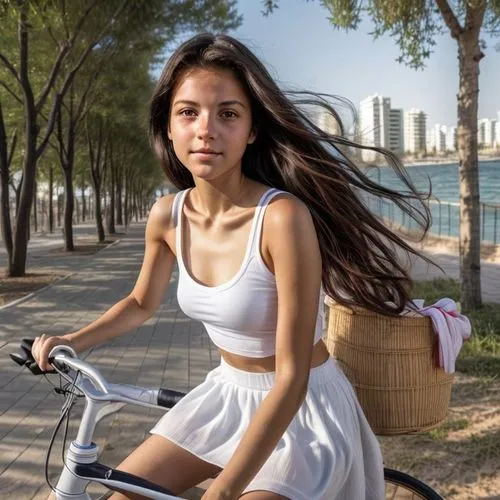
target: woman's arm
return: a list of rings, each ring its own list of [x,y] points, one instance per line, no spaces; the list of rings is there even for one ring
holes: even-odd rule
[[[311,215],[306,205],[296,198],[279,198],[271,203],[267,209],[265,228],[269,237],[269,249],[274,265],[278,296],[278,316],[276,346],[276,383],[257,410],[231,459],[225,468],[212,484],[203,498],[237,498],[254,477],[270,455],[300,407],[306,395],[311,360],[321,281],[321,257],[317,236]]]
[[[142,266],[137,280],[131,293],[114,305],[95,321],[75,332],[58,337],[39,336],[35,341],[32,350],[35,359],[42,370],[49,370],[48,355],[54,346],[68,340],[77,352],[81,351],[133,330],[150,318],[161,302],[167,289],[175,259],[174,255],[165,241],[165,235],[170,222],[173,196],[169,195],[158,200],[152,208],[149,215],[145,232],[145,252]]]

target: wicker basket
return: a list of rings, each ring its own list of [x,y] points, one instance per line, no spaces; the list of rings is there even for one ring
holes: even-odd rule
[[[336,358],[355,389],[360,403],[375,434],[388,435],[411,433],[429,430],[446,418],[454,377],[435,367],[434,356],[437,340],[429,317],[392,317],[374,313],[358,307],[347,308],[334,302],[328,296],[325,301],[329,309],[328,332],[326,340],[328,350]]]

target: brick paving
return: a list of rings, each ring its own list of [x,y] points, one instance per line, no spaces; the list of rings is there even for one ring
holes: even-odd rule
[[[71,276],[35,294],[31,299],[0,310],[0,495],[3,500],[45,500],[50,491],[45,483],[44,472],[45,455],[54,425],[59,415],[62,401],[45,378],[36,377],[12,363],[8,356],[22,337],[34,337],[41,332],[60,334],[77,329],[94,319],[131,290],[140,269],[144,246],[144,223],[131,224],[119,241],[94,255],[62,264],[42,244],[37,247],[37,264],[50,266],[64,265],[73,272]],[[91,351],[87,359],[96,365],[108,380],[151,387],[163,386],[179,390],[189,390],[201,382],[208,371],[219,363],[219,354],[199,324],[185,317],[178,307],[175,295],[178,274],[175,269],[164,301],[154,316],[139,328]],[[161,415],[161,410],[127,406],[100,423],[94,438],[102,450],[101,461],[114,467],[147,436],[149,430]],[[500,302],[500,264],[483,264],[483,291],[485,300]],[[458,277],[458,258],[443,254],[431,254],[451,277]],[[52,453],[50,475],[54,484],[61,469],[61,440],[57,439]],[[413,273],[416,279],[427,279],[440,275],[439,270],[427,267],[421,262],[413,262]],[[91,485],[89,493],[101,493],[106,490]],[[69,428],[68,441],[74,436],[76,429],[74,425]],[[188,497],[197,498],[197,492],[191,492]],[[82,411],[80,406],[74,409],[75,415]]]

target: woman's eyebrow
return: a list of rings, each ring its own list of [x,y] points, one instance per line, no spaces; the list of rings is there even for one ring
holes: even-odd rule
[[[238,105],[243,108],[247,107],[241,101],[237,100],[230,100],[226,101],[223,101],[217,104],[220,106],[225,106]],[[197,106],[199,105],[197,102],[189,100],[178,100],[174,102],[174,105],[184,104],[193,106]]]

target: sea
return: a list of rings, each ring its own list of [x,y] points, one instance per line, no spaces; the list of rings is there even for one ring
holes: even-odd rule
[[[454,202],[459,202],[459,182],[458,163],[452,164],[440,164],[409,166],[406,169],[415,184],[417,188],[428,191],[429,181],[432,187],[432,195],[441,201]],[[480,201],[487,203],[495,203],[500,204],[500,160],[492,161],[479,161],[479,169]],[[401,183],[392,169],[388,168],[380,168],[380,179],[382,184],[388,187],[396,187],[401,186]]]
[[[438,200],[443,203],[432,203],[431,207],[433,219],[431,233],[448,236],[459,236],[459,172],[457,163],[451,164],[436,164],[412,166],[406,167],[406,171],[418,189],[425,192],[429,192],[429,187],[432,187],[432,198]],[[485,205],[481,207],[481,240],[500,244],[500,160],[479,161],[480,202]],[[387,187],[398,190],[405,189],[401,181],[391,168],[381,168],[372,171],[369,176]]]

